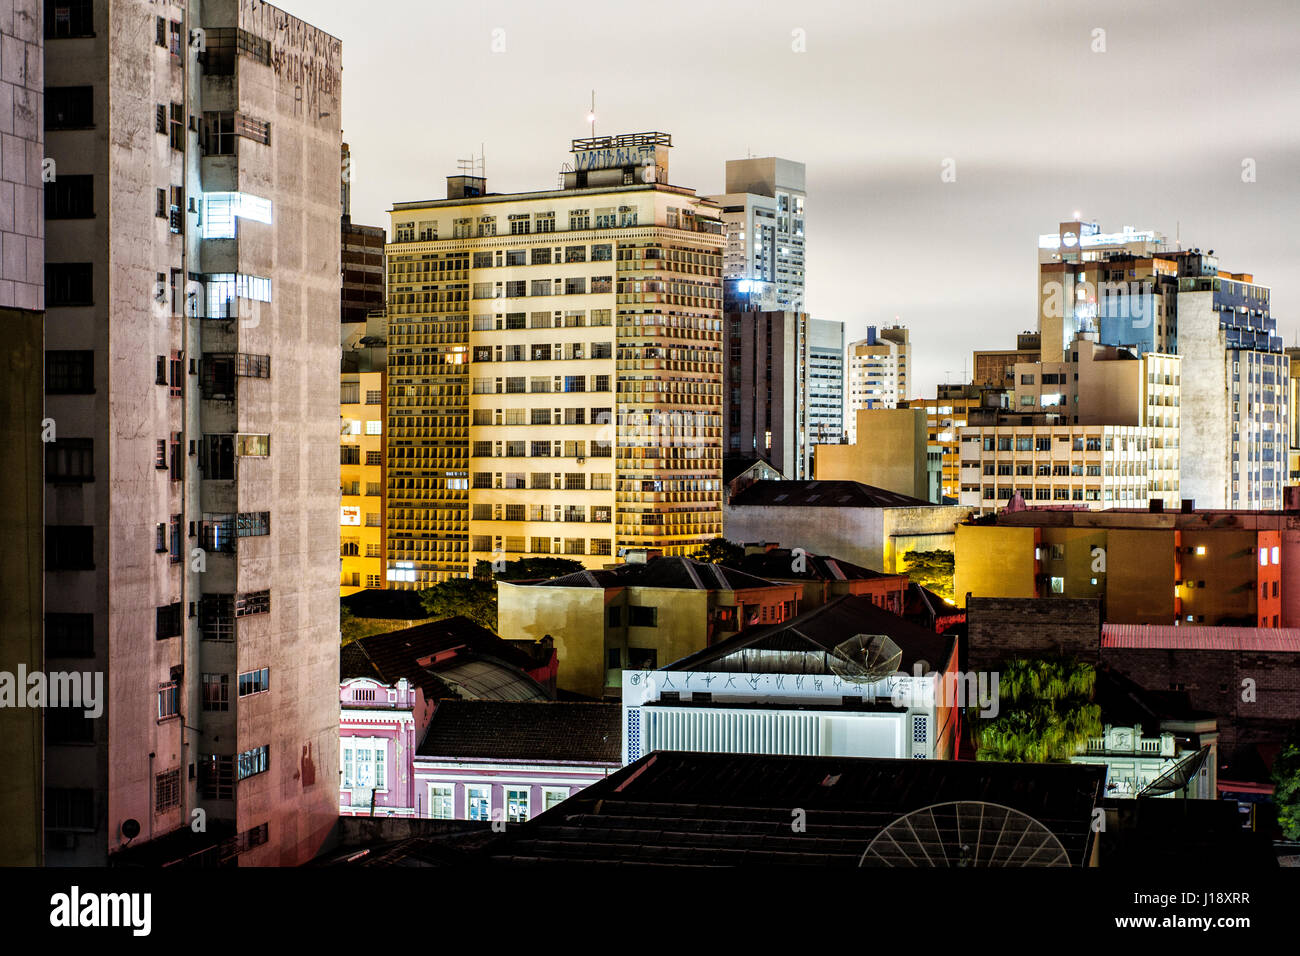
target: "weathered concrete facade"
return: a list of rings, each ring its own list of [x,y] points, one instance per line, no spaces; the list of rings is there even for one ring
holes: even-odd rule
[[[48,246],[58,294],[46,348],[90,357],[90,383],[49,399],[49,413],[93,446],[94,474],[46,488],[47,523],[77,530],[54,533],[89,545],[87,560],[53,561],[46,579],[48,609],[67,613],[92,630],[94,664],[109,674],[106,713],[75,741],[50,741],[51,785],[91,800],[91,826],[64,827],[47,839],[53,863],[97,863],[129,844],[164,860],[199,852],[242,863],[292,865],[308,860],[324,845],[337,812],[333,792],[337,770],[337,412],[339,268],[340,42],[257,0],[198,0],[176,5],[120,0],[94,6],[93,24],[70,23],[47,49],[48,82],[81,109],[79,120],[49,138],[60,174],[91,176],[90,212],[53,224]],[[206,813],[206,832],[191,829],[197,809]]]

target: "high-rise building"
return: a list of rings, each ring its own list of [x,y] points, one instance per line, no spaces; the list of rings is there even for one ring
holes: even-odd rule
[[[856,440],[856,416],[852,413],[859,409],[896,408],[907,398],[910,343],[908,330],[901,326],[891,326],[878,330],[873,326],[868,326],[866,338],[848,344],[847,374],[848,382],[847,428],[850,444]]]
[[[709,197],[720,206],[727,237],[723,271],[724,277],[774,283],[776,291],[776,309],[801,313],[805,308],[804,244],[805,220],[805,167],[803,163],[772,157],[726,161],[726,194]]]
[[[844,389],[845,375],[845,336],[843,322],[811,318],[808,322],[807,340],[808,344],[808,415],[809,445],[842,443],[845,439],[844,417],[845,413]]]
[[[308,861],[326,845],[337,815],[338,496],[333,448],[338,425],[332,386],[338,373],[340,41],[268,4],[246,0],[192,0],[175,4],[74,0],[45,7],[47,152],[58,172],[46,190],[47,415],[57,421],[61,452],[46,462],[46,589],[51,646],[78,668],[104,672],[106,702],[98,718],[66,708],[47,721],[46,837],[50,863],[103,864],[107,859],[293,865]]]
[[[38,0],[0,0],[0,139],[4,140],[0,174],[0,318],[6,330],[5,371],[0,389],[0,429],[11,464],[0,473],[0,495],[6,503],[0,526],[7,547],[0,554],[0,573],[6,583],[0,598],[0,672],[11,675],[44,671],[42,600],[42,457],[46,454],[57,456],[71,445],[42,444],[43,423],[44,245],[42,162],[44,155],[41,71],[42,51],[41,6]],[[43,862],[43,793],[42,712],[38,707],[0,707],[0,820],[0,866],[33,866]]]
[[[391,212],[395,241],[389,245],[387,578],[390,587],[421,587],[470,572],[480,560],[561,554],[597,568],[632,548],[687,555],[721,532],[723,229],[717,206],[686,188],[668,185],[668,134],[640,133],[573,141],[573,161],[559,189],[498,195],[487,192],[483,176],[449,176],[446,200],[396,203]]]
[[[345,142],[342,149],[341,180],[342,221],[341,226],[341,256],[342,278],[340,319],[343,325],[363,324],[372,313],[383,311],[385,303],[384,285],[385,273],[384,263],[385,229],[380,227],[352,223],[350,202],[353,177],[351,153]]]
[[[763,459],[789,478],[808,478],[809,455],[808,434],[808,315],[774,309],[775,288],[772,283],[730,279],[725,281],[724,402],[724,455],[729,458]]]

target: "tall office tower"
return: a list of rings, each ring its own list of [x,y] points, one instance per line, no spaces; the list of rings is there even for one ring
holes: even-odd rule
[[[840,321],[808,319],[808,346],[808,443],[810,447],[817,444],[840,444],[845,438],[844,418],[845,346],[844,324]]]
[[[0,473],[0,495],[6,503],[0,529],[7,546],[0,555],[0,573],[6,583],[0,597],[0,672],[11,675],[44,671],[42,631],[42,455],[61,453],[59,444],[42,445],[43,385],[44,229],[41,192],[44,145],[41,74],[42,46],[40,0],[0,0],[0,317],[6,332],[6,357],[0,391],[0,429],[11,464]],[[43,771],[41,711],[38,707],[0,707],[0,820],[0,866],[33,866],[43,861],[42,810]]]
[[[717,205],[686,188],[668,185],[668,134],[639,133],[572,141],[573,161],[557,190],[489,195],[483,176],[449,176],[447,199],[394,204],[389,264],[387,548],[389,585],[413,589],[472,572],[478,561],[559,554],[598,568],[629,549],[654,548],[687,555],[721,532],[723,231]]]
[[[46,7],[47,148],[58,169],[46,192],[47,411],[67,449],[46,463],[46,588],[52,634],[71,667],[105,673],[106,705],[96,720],[75,709],[51,711],[47,724],[47,860],[52,863],[167,862],[188,858],[219,863],[295,865],[309,860],[326,844],[337,814],[338,489],[336,467],[339,275],[340,41],[258,0],[190,0],[176,5],[132,0],[61,0]]]
[[[863,408],[897,408],[907,398],[910,343],[908,330],[901,326],[890,326],[877,331],[876,327],[868,326],[866,338],[850,343],[848,347],[848,419],[846,423],[850,443],[856,441],[856,410]]]
[[[727,238],[724,268],[724,277],[774,283],[776,287],[776,308],[801,313],[805,308],[804,247],[805,199],[805,164],[773,157],[726,161],[726,194],[709,197],[721,207]]]
[[[766,307],[776,295],[774,284],[732,279],[726,281],[724,299],[724,453],[728,458],[764,459],[789,479],[809,478],[808,411],[808,315]]]
[[[385,274],[384,261],[385,231],[383,227],[367,226],[353,223],[351,217],[352,160],[348,144],[344,143],[342,149],[341,174],[341,196],[342,210],[341,243],[342,282],[341,297],[341,324],[355,328],[358,323],[365,323],[372,313],[382,312],[385,304],[384,285]],[[346,339],[350,330],[344,329],[342,333]]]

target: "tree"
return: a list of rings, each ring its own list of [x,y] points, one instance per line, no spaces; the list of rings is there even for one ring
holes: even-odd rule
[[[738,565],[743,559],[745,555],[744,547],[719,536],[707,542],[692,555],[694,559],[708,563],[719,564]]]
[[[975,727],[974,738],[978,748],[977,759],[1018,762],[1065,762],[1085,747],[1088,739],[1101,735],[1100,707],[1091,701],[1097,674],[1093,666],[1073,659],[1045,658],[1041,659],[1016,659],[1005,662],[998,675],[999,711],[996,717],[979,718],[977,708],[970,708],[967,713]]]
[[[448,579],[420,592],[421,602],[431,619],[438,620],[461,615],[495,632],[497,623],[496,587],[493,581],[476,577]]]
[[[903,556],[903,570],[913,582],[934,592],[950,603],[954,603],[953,579],[955,564],[954,552],[944,550],[911,551]]]
[[[1278,822],[1287,840],[1300,840],[1300,722],[1292,728],[1274,762],[1272,776],[1275,786],[1274,799]]]
[[[518,559],[504,562],[504,569],[493,574],[493,563],[485,560],[478,560],[474,570],[474,577],[480,580],[489,581],[495,579],[512,581],[516,580],[547,579],[577,572],[583,570],[582,563],[572,559],[553,557],[535,557]]]

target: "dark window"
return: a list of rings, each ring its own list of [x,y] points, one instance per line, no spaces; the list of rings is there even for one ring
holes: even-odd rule
[[[46,570],[89,570],[94,568],[93,553],[93,526],[76,526],[46,525]]]
[[[203,673],[202,678],[203,701],[202,706],[203,711],[228,711],[230,698],[229,691],[229,675],[222,673]]]
[[[94,36],[93,11],[93,0],[45,0],[44,16],[45,38],[52,39]]]
[[[233,111],[204,113],[202,143],[203,151],[209,155],[231,155],[236,153],[235,115]]]
[[[85,709],[81,707],[52,707],[45,710],[45,730],[47,742],[58,743],[94,743],[94,720],[85,716]]]
[[[209,799],[231,799],[233,795],[233,757],[229,755],[201,754],[199,764],[199,787],[202,796]]]
[[[265,590],[240,594],[235,603],[235,616],[240,617],[262,613],[270,613],[270,590]]]
[[[94,480],[93,451],[93,440],[88,438],[64,438],[46,445],[45,454],[45,473],[47,482],[80,482]]]
[[[204,478],[210,480],[234,480],[235,474],[234,435],[204,435],[201,445],[200,467]]]
[[[92,831],[96,828],[95,819],[93,790],[86,788],[45,788],[45,830],[77,830]]]
[[[94,364],[94,352],[87,350],[55,350],[46,353],[46,394],[86,394],[94,392],[93,370]]]
[[[93,103],[93,86],[69,86],[67,87],[47,87],[45,91],[45,130],[61,130],[89,128],[94,126]]]
[[[204,640],[231,641],[234,637],[234,594],[204,594],[200,600],[199,609],[200,628]]]
[[[607,652],[607,667],[610,669],[617,669],[621,668],[621,650],[617,648],[610,648]]]
[[[170,145],[174,150],[183,151],[185,147],[185,121],[183,104],[173,103],[170,106]]]
[[[178,602],[169,605],[158,607],[156,611],[156,639],[163,639],[181,636],[183,631],[182,616],[182,604]]]
[[[607,627],[617,627],[621,626],[621,608],[616,606],[607,608]]]
[[[629,609],[629,626],[636,627],[657,627],[657,607],[631,605]]]
[[[46,307],[61,306],[84,306],[93,305],[93,295],[92,284],[93,268],[91,263],[47,263],[45,268],[46,288]]]
[[[238,758],[238,779],[242,780],[251,776],[267,771],[269,764],[269,746],[261,746],[241,753]]]
[[[180,807],[180,770],[176,769],[162,772],[156,775],[155,812],[160,813]]]
[[[657,668],[657,650],[652,648],[628,648],[628,668],[634,670],[652,670]]]
[[[93,187],[93,175],[62,175],[44,185],[45,219],[71,219],[92,218],[94,214]]]
[[[55,658],[85,658],[94,656],[93,637],[93,615],[88,613],[46,613],[45,618],[45,646],[47,656]]]

